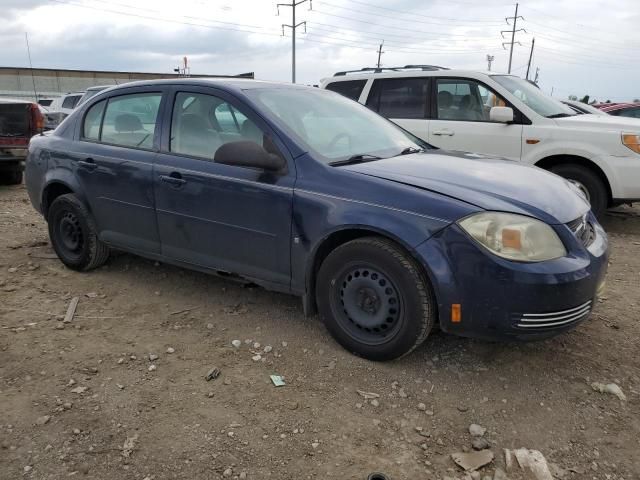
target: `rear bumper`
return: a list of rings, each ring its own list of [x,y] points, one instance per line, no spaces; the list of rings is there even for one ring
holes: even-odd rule
[[[537,340],[547,338],[569,330],[588,319],[606,275],[608,259],[608,246],[606,234],[597,224],[597,240],[587,249],[579,244],[568,228],[559,225],[556,230],[569,250],[569,256],[547,262],[531,263],[517,263],[498,258],[475,244],[455,223],[418,247],[418,252],[430,274],[437,299],[440,325],[443,331],[463,336],[495,340]],[[461,321],[456,323],[451,321],[452,304],[461,304]]]
[[[17,169],[23,170],[24,166],[24,161],[27,155],[27,148],[0,148],[0,172],[9,170],[13,171]]]

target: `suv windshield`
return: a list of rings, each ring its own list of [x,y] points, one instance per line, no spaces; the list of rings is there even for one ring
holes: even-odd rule
[[[492,75],[492,78],[498,83],[519,99],[530,108],[540,115],[549,118],[557,118],[577,115],[572,109],[558,101],[542,93],[539,88],[524,80],[518,77],[505,75]]]
[[[362,105],[333,92],[317,89],[287,88],[248,89],[245,93],[271,114],[278,123],[297,137],[302,145],[317,155],[318,159],[326,163],[366,156],[368,160],[375,160],[374,157],[385,158],[411,151],[406,149],[421,150],[430,146]]]

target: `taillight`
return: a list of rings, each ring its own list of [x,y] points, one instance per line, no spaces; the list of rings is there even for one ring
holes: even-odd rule
[[[36,104],[31,104],[31,122],[34,133],[41,133],[44,129],[45,121],[44,117],[39,108]]]

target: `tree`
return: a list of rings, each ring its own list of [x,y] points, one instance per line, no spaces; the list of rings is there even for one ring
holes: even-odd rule
[[[637,99],[637,98],[632,101],[635,103],[640,103],[640,99]]]
[[[575,95],[569,95],[568,99],[572,101],[577,101],[577,96]]]

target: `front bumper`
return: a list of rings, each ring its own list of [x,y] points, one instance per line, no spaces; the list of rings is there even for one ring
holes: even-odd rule
[[[493,255],[478,245],[456,224],[449,226],[419,246],[417,251],[431,278],[437,300],[440,326],[443,331],[464,336],[496,340],[536,340],[550,337],[570,329],[588,318],[595,303],[598,291],[604,283],[608,261],[608,243],[606,235],[591,213],[589,218],[596,228],[596,239],[586,249],[565,225],[553,226],[570,253],[565,257],[545,262],[531,263],[512,262]],[[460,304],[461,318],[460,322],[451,322],[452,304]]]
[[[603,167],[609,180],[613,199],[620,201],[628,201],[640,199],[640,155],[630,151],[627,156],[616,156],[610,155],[599,157],[596,162]]]

